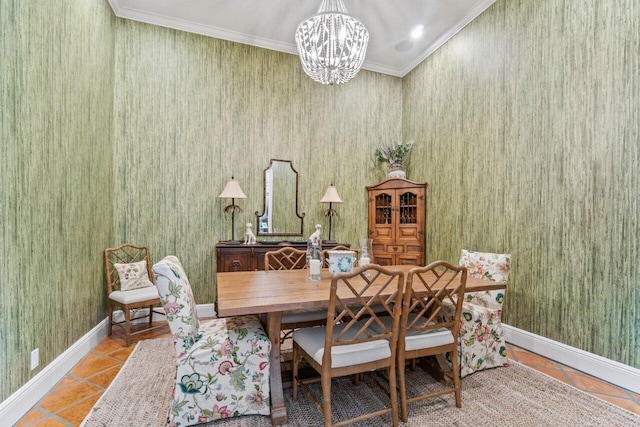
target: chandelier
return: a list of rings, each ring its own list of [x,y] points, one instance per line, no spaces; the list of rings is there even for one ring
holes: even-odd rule
[[[324,84],[336,84],[345,83],[356,75],[360,69],[365,58],[369,34],[364,25],[357,19],[349,14],[342,0],[323,0],[317,14],[313,15],[302,22],[297,29],[295,35],[296,42],[303,70],[315,81]]]

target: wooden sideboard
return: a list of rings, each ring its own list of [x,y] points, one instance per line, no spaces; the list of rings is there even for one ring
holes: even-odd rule
[[[237,244],[232,244],[221,242],[216,245],[217,272],[228,272],[243,271],[264,270],[264,257],[266,252],[280,249],[283,247],[288,246],[307,251],[307,241],[294,241],[296,242],[282,241],[284,242],[260,243],[251,245]],[[350,244],[332,243],[323,243],[322,248],[324,250],[333,248],[339,245],[350,247]]]

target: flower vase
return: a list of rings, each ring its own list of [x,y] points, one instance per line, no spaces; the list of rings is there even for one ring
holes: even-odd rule
[[[403,165],[399,163],[390,163],[389,166],[388,179],[395,178],[406,178],[406,174],[404,170]]]

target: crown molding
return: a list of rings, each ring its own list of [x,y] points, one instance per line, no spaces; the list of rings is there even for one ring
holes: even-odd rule
[[[237,32],[208,25],[199,24],[194,22],[139,10],[122,6],[119,0],[108,0],[116,16],[120,18],[123,18],[183,31],[207,36],[234,42],[255,46],[262,48],[298,55],[294,45],[263,38],[254,35]]]
[[[202,35],[276,51],[297,55],[298,53],[294,43],[285,43],[259,37],[253,35],[189,21],[122,6],[119,0],[108,0],[114,13],[117,17]],[[460,22],[450,28],[431,44],[427,48],[422,54],[404,68],[385,65],[365,60],[362,66],[363,69],[402,78],[428,57],[493,4],[497,0],[484,0],[468,12]]]

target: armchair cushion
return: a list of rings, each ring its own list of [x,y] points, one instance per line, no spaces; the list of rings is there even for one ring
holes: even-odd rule
[[[301,323],[305,322],[314,321],[326,320],[327,315],[326,310],[322,309],[302,309],[298,310],[294,310],[283,313],[281,324]]]
[[[146,259],[141,261],[130,263],[115,263],[114,266],[116,268],[120,282],[120,291],[126,291],[148,287],[152,287],[153,285],[148,276]]]

